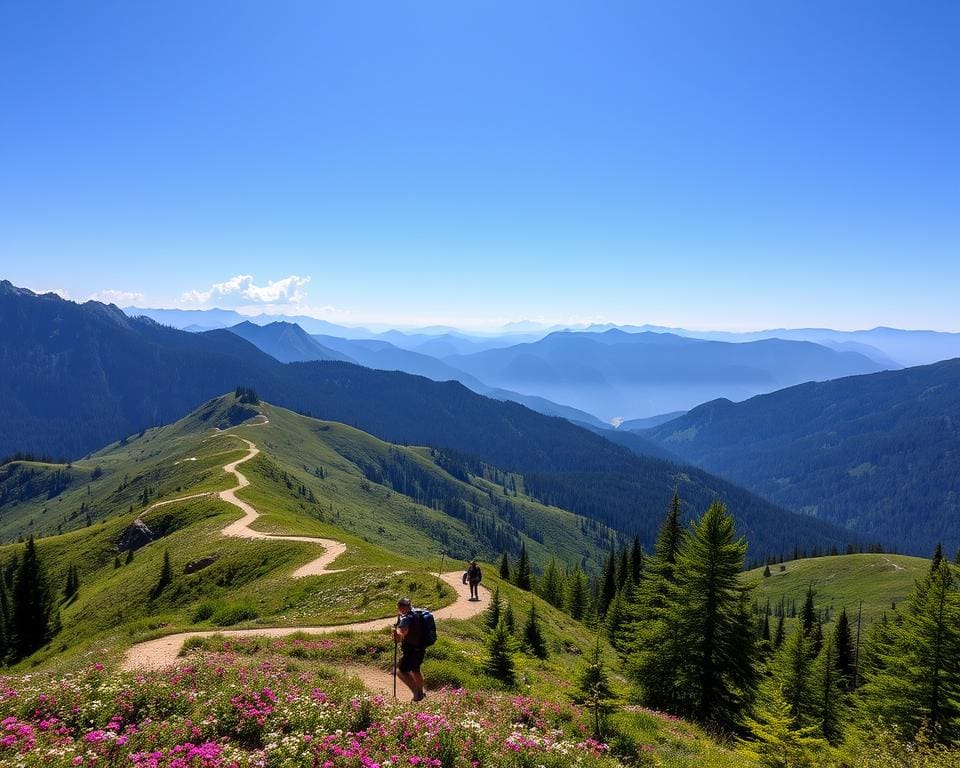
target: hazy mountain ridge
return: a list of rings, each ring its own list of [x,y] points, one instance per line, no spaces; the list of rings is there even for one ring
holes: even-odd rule
[[[960,358],[925,366],[796,386],[739,403],[719,400],[699,406],[683,416],[640,433],[687,460],[718,473],[788,507],[815,512],[819,517],[852,527],[916,553],[930,551],[939,540],[951,552],[960,544],[955,522],[960,518],[960,486],[956,472],[960,453]]]
[[[128,318],[117,309],[94,303],[80,305],[52,296],[40,297],[4,292],[0,297],[0,357],[5,375],[0,387],[9,415],[0,443],[0,456],[22,449],[73,458],[146,427],[173,421],[200,403],[241,383],[255,387],[269,402],[356,427],[390,442],[433,446],[460,451],[501,468],[529,476],[540,494],[554,503],[627,532],[652,533],[673,490],[678,487],[690,510],[702,510],[716,497],[727,499],[758,552],[774,552],[800,543],[821,548],[844,544],[847,536],[838,529],[783,510],[701,470],[639,456],[565,420],[541,415],[521,405],[482,397],[456,382],[441,383],[406,374],[373,370],[342,362],[280,363],[226,329],[192,334],[161,326],[151,320]]]

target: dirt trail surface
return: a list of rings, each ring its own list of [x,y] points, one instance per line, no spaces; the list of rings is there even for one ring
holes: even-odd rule
[[[233,630],[207,630],[176,633],[134,645],[127,652],[121,666],[123,670],[155,670],[174,663],[184,643],[188,638],[218,635],[241,637],[259,636],[280,637],[300,632],[322,634],[340,631],[367,631],[384,630],[394,624],[395,616],[361,622],[335,625],[275,627],[261,627]],[[250,539],[269,539],[315,543],[325,548],[322,555],[294,571],[292,578],[341,572],[327,568],[335,559],[346,551],[346,545],[339,541],[316,537],[269,534],[254,530],[249,526],[260,516],[254,507],[236,496],[236,492],[249,485],[249,481],[236,467],[253,458],[260,452],[253,442],[230,434],[248,444],[248,451],[245,456],[224,466],[224,471],[236,478],[238,484],[234,488],[216,493],[200,493],[160,502],[147,509],[205,496],[216,496],[241,510],[244,516],[228,525],[220,532],[226,536]],[[456,571],[442,574],[442,579],[456,591],[456,601],[450,605],[433,612],[436,619],[467,619],[481,612],[486,601],[471,601],[468,587],[462,583],[462,572]],[[376,689],[381,688],[383,679],[393,679],[386,673],[379,673],[363,668],[350,669],[354,672]],[[481,586],[481,593],[484,598],[490,594]]]

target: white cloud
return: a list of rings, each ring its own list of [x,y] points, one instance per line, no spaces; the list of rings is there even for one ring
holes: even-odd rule
[[[144,294],[139,292],[126,291],[111,289],[97,291],[90,295],[89,300],[98,301],[104,303],[112,303],[122,307],[134,305],[142,302],[144,298]]]
[[[237,275],[224,282],[215,284],[207,290],[190,290],[181,295],[181,301],[185,304],[202,307],[210,306],[229,307],[256,305],[296,305],[301,303],[305,297],[304,287],[310,282],[311,276],[292,275],[276,281],[268,281],[265,286],[257,286],[252,275]]]
[[[70,294],[68,290],[63,288],[51,288],[53,289],[39,290],[34,291],[40,295],[47,293],[51,293],[55,294],[59,296],[63,299],[68,300],[71,298]]]

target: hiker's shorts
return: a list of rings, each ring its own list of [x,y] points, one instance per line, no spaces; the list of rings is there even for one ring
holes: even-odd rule
[[[425,649],[403,648],[401,658],[398,664],[398,670],[405,673],[414,672],[419,672],[425,656]]]

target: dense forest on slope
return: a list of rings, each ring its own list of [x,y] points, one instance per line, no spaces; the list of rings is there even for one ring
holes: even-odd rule
[[[691,512],[704,510],[714,498],[723,498],[737,511],[756,555],[779,553],[796,545],[825,548],[846,543],[847,535],[830,525],[790,513],[703,471],[637,455],[563,419],[544,416],[520,405],[479,396],[457,382],[440,383],[402,373],[372,370],[342,362],[280,363],[225,329],[193,334],[161,326],[150,320],[128,318],[114,307],[92,302],[79,305],[49,294],[40,297],[3,283],[0,287],[0,361],[4,375],[0,392],[7,406],[7,426],[0,439],[0,456],[22,450],[75,458],[148,426],[172,422],[204,401],[246,383],[271,402],[321,418],[351,425],[391,442],[459,450],[508,471],[532,475],[539,493],[553,493],[569,510],[591,516],[630,535],[638,531],[646,540],[674,488],[678,488]],[[575,482],[564,475],[578,473]]]
[[[912,553],[930,552],[939,540],[951,552],[960,544],[956,523],[960,505],[960,358],[926,366],[797,386],[735,404],[724,400],[704,404],[686,415],[642,433],[683,458],[723,476],[781,504],[848,527]]]

